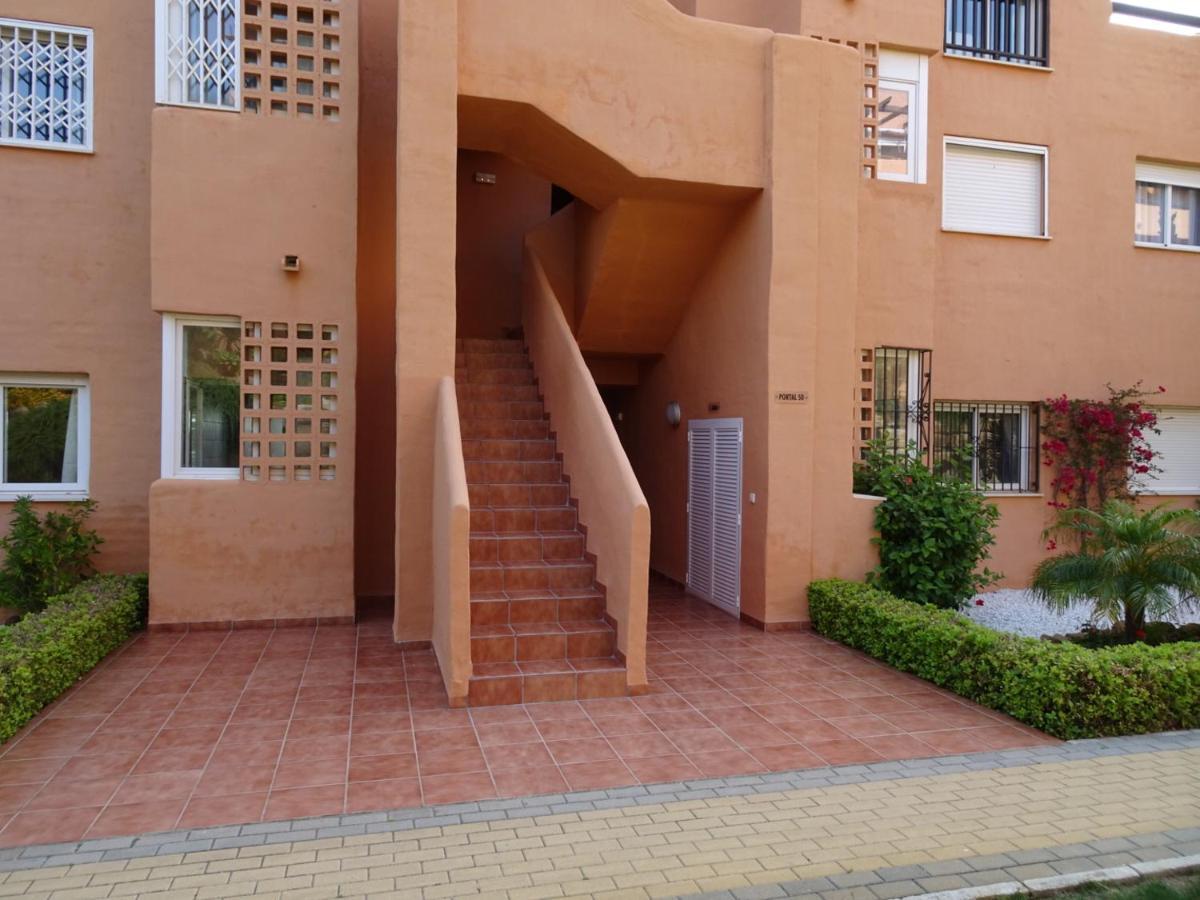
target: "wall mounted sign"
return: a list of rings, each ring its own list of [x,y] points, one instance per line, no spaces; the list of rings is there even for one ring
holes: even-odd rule
[[[776,391],[775,396],[776,402],[785,403],[802,403],[807,401],[809,397],[808,392],[804,391]]]

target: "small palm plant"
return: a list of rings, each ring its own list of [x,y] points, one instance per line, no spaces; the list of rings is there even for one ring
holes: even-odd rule
[[[1127,501],[1109,500],[1099,512],[1085,509],[1064,510],[1047,534],[1072,534],[1078,538],[1078,550],[1044,560],[1035,571],[1032,587],[1035,594],[1051,608],[1063,610],[1078,601],[1092,602],[1095,615],[1115,623],[1123,621],[1126,641],[1131,641],[1143,630],[1148,617],[1157,621],[1181,609],[1200,607],[1200,511],[1160,506],[1140,512]]]

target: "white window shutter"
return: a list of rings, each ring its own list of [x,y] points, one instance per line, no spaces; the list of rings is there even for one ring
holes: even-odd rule
[[[1136,181],[1160,184],[1168,184],[1192,188],[1200,188],[1200,168],[1179,166],[1160,163],[1156,163],[1139,160],[1136,165]]]
[[[1046,157],[1041,148],[1015,149],[1009,146],[987,146],[946,140],[943,192],[943,227],[951,230],[1023,236],[1044,236],[1046,232],[1044,186]]]
[[[739,611],[740,541],[741,532],[740,509],[742,454],[741,449],[741,422],[736,425],[718,427],[712,431],[715,437],[714,458],[712,581],[711,599],[715,603],[735,613]]]
[[[713,523],[713,461],[715,441],[713,431],[706,429],[690,430],[689,493],[688,588],[704,597],[711,597],[713,569],[712,537]]]
[[[1200,409],[1165,408],[1157,410],[1161,434],[1149,436],[1150,447],[1159,455],[1152,461],[1162,470],[1156,478],[1145,479],[1145,488],[1152,491],[1200,493]]]

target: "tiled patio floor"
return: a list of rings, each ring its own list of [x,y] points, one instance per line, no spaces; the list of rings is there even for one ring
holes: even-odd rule
[[[993,712],[974,706],[810,633],[763,634],[700,602],[658,589],[651,605],[648,656],[653,692],[641,697],[458,710],[449,710],[431,652],[402,652],[392,643],[389,621],[368,621],[356,626],[141,635],[10,741],[0,755],[0,847],[146,832],[686,779],[1038,745],[1052,740]]]

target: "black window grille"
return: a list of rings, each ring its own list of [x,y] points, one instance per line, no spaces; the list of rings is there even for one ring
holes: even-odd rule
[[[919,455],[926,459],[929,449],[929,403],[931,378],[930,351],[918,349],[884,347],[874,350],[874,435],[877,440],[882,439],[889,451],[897,455],[907,452],[909,445],[915,444]]]
[[[978,490],[990,492],[1035,492],[1038,488],[1039,466],[1039,432],[1038,405],[1026,403],[978,403],[939,401],[933,407],[933,465],[935,473],[968,481]]]
[[[946,0],[945,53],[953,55],[966,56],[1040,67],[1049,67],[1050,0]]]

